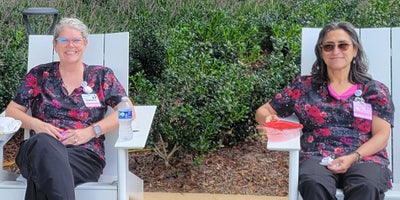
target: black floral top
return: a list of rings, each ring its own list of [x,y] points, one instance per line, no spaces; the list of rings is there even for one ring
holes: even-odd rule
[[[59,69],[59,62],[53,62],[34,67],[28,73],[18,89],[13,99],[17,103],[31,109],[32,116],[65,130],[72,129],[78,129],[87,127],[96,122],[104,118],[107,110],[107,106],[114,107],[120,102],[122,97],[127,95],[124,89],[117,79],[111,69],[103,66],[89,66],[84,63],[84,79],[89,87],[93,89],[92,93],[96,93],[100,102],[101,106],[95,107],[86,107],[82,97],[84,93],[82,86],[76,89],[69,95],[63,84]],[[85,144],[82,144],[81,147],[88,149],[98,154],[101,159],[105,160],[104,143],[105,136],[102,136],[98,138],[94,138]],[[35,134],[32,130],[30,134]]]
[[[304,126],[301,139],[300,162],[304,161],[312,156],[321,159],[326,156],[330,156],[333,158],[351,153],[372,137],[371,131],[372,121],[368,119],[354,117],[353,106],[356,96],[354,95],[346,99],[336,99],[331,96],[328,90],[327,82],[320,86],[311,85],[311,76],[299,76],[273,98],[270,101],[271,106],[275,109],[280,117],[287,117],[294,113],[299,119],[300,123]],[[373,116],[377,116],[387,121],[393,126],[394,114],[394,107],[390,93],[385,85],[375,80],[372,80],[363,85],[358,83],[358,89],[362,91],[362,97],[366,103],[371,104]],[[388,153],[385,149],[374,155],[363,157],[362,162],[372,162],[377,163],[385,167],[389,166]]]

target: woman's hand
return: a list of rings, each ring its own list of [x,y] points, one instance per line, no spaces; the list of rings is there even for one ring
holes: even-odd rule
[[[260,136],[265,136],[267,135],[264,129],[263,124],[260,124],[256,126],[256,128]],[[270,122],[275,120],[279,120],[279,117],[277,115],[273,114],[274,115],[269,115],[265,117],[265,123]]]
[[[271,114],[273,115],[268,115],[265,120],[266,123],[269,122],[276,120],[279,120],[279,117],[275,114]]]
[[[257,110],[255,115],[255,119],[259,125],[263,125],[265,122],[269,122],[273,120],[278,119],[277,114],[277,112],[273,109],[269,103],[265,103],[264,105],[260,106]]]
[[[40,120],[36,119],[36,122],[32,124],[32,129],[33,131],[34,129],[35,133],[46,133],[54,137],[55,138],[59,139],[62,137],[61,133],[63,130],[57,127],[52,125],[52,124],[44,122]]]
[[[85,143],[92,139],[94,136],[93,130],[91,126],[81,129],[70,130],[64,131],[62,135],[65,135],[61,137],[60,140],[64,145],[70,144],[75,145],[80,145]]]
[[[274,120],[278,120],[279,118],[277,115],[276,111],[272,108],[270,104],[268,102],[258,108],[256,112],[255,119],[256,120],[258,124],[256,127],[256,128],[258,132],[261,136],[265,136],[266,134],[264,130],[263,124]]]
[[[337,158],[330,162],[327,166],[327,168],[333,172],[338,174],[347,172],[347,171],[356,160],[356,158],[354,154],[348,154],[350,155],[345,155]]]

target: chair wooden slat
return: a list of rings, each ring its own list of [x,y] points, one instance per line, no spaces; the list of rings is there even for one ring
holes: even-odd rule
[[[304,75],[309,75],[311,72],[311,66],[312,66],[314,62],[316,57],[314,52],[314,48],[317,41],[318,36],[321,29],[322,28],[303,28],[302,31],[302,41],[301,66],[301,74]]]
[[[104,52],[107,46],[104,43],[105,34],[90,34],[88,38],[88,43],[87,48],[83,57],[83,62],[90,65],[99,65],[106,66],[105,63],[104,58],[105,60]],[[122,52],[118,52],[122,54],[124,53]],[[118,57],[120,56],[115,55]],[[116,53],[117,52],[113,53],[116,54]]]
[[[46,63],[53,60],[53,55],[54,57],[53,51],[53,47],[52,42],[53,36],[49,35],[31,35],[29,36],[28,57],[28,67],[27,69],[28,71],[35,66],[39,64]]]
[[[129,44],[126,43],[126,41],[129,41],[129,32],[122,32],[124,33],[105,34],[105,45],[107,45],[107,49],[105,49],[105,56],[104,54],[105,62],[105,66],[108,66],[114,70],[115,74],[118,74],[118,79],[125,88],[128,93],[129,79],[128,81],[129,71]],[[115,52],[124,52],[124,55],[121,55],[118,57],[115,56]]]
[[[400,27],[392,28],[392,53],[391,51],[392,59],[391,71],[392,83],[392,98],[393,96],[396,111],[395,112],[395,120],[394,127],[392,133],[392,168],[394,172],[393,175],[393,181],[398,187],[399,192],[400,190],[400,133],[400,122],[399,124],[400,116],[400,76],[399,78],[400,72]]]
[[[391,49],[390,48],[391,44],[390,32],[390,28],[367,28],[360,30],[360,36],[364,49],[366,53],[369,65],[369,72],[373,77],[375,79],[383,83],[391,90],[391,57],[390,53]]]

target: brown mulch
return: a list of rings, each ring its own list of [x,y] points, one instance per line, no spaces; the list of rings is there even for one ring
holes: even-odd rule
[[[144,191],[149,192],[167,192],[190,193],[209,193],[232,194],[262,195],[271,196],[287,196],[288,188],[288,152],[270,151],[266,149],[266,141],[260,138],[252,138],[232,147],[224,147],[204,156],[202,160],[199,164],[195,164],[193,155],[188,155],[170,158],[170,166],[166,167],[164,160],[157,156],[155,152],[151,150],[136,151],[129,154],[130,160],[130,170],[144,180]],[[21,141],[23,137],[23,131],[16,134],[4,147],[4,169],[18,173],[18,168],[13,163],[18,147],[17,143]]]
[[[24,131],[21,129],[4,145],[3,152],[3,169],[16,173],[19,173],[19,169],[18,168],[15,164],[14,160],[17,152],[18,152],[19,148],[19,144],[23,139],[24,135]]]
[[[163,160],[156,155],[153,151],[146,151],[130,153],[130,170],[144,180],[144,190],[150,192],[175,192],[237,194],[276,196],[287,196],[288,188],[288,153],[284,152],[270,151],[266,149],[266,141],[259,138],[257,139],[250,139],[235,146],[221,148],[216,151],[205,156],[200,165],[194,165],[192,154],[170,160],[171,167],[166,167]]]

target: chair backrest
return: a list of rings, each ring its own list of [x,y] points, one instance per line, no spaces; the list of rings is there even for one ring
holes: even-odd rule
[[[86,63],[90,65],[101,65],[109,67],[113,70],[116,76],[128,93],[129,59],[129,32],[122,32],[120,33],[98,34],[93,34],[89,35],[88,44],[83,60]],[[29,38],[28,63],[28,70],[40,64],[46,63],[59,60],[58,55],[54,52],[52,42],[53,36],[49,35],[30,35]],[[106,166],[103,173],[103,176],[117,177],[117,160],[118,154],[117,149],[113,147],[118,136],[118,130],[114,133],[106,134],[105,148],[106,154]],[[113,109],[109,108],[109,113],[111,113]]]
[[[390,89],[396,109],[400,109],[400,79],[395,77],[396,74],[400,75],[400,28],[362,28],[357,29],[369,62],[369,72],[373,77],[375,79],[385,84]],[[312,65],[315,60],[314,48],[321,28],[302,28],[302,42],[301,65],[301,73],[304,75],[310,74]],[[393,172],[393,183],[400,184],[400,153],[400,136],[399,134],[400,128],[395,126],[392,130],[391,137],[387,148],[389,153],[391,164],[390,166]],[[395,123],[397,123],[400,117],[400,113],[398,110],[395,114]]]

